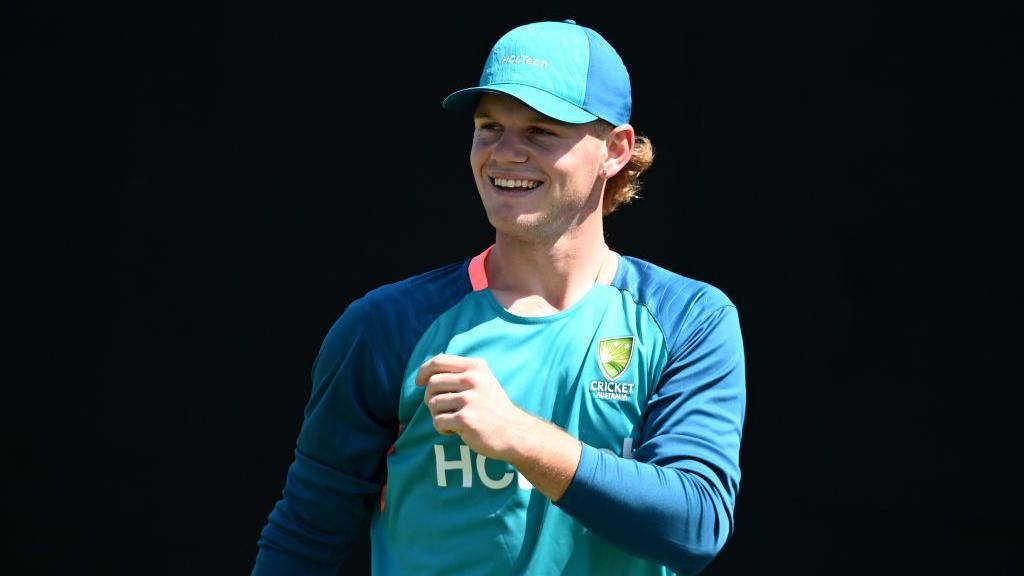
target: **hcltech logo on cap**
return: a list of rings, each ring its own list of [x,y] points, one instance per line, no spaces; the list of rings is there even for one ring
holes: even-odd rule
[[[500,64],[522,64],[544,68],[548,67],[547,61],[541,58],[533,58],[528,55],[522,54],[518,55],[508,55],[503,57]]]
[[[478,86],[457,91],[446,97],[442,104],[448,110],[472,111],[482,93],[501,93],[516,98],[544,115],[567,123],[587,123],[599,118],[617,126],[628,122],[631,114],[631,91],[628,73],[619,55],[609,43],[595,31],[567,20],[563,22],[540,22],[519,27],[505,34],[493,47],[486,61]]]

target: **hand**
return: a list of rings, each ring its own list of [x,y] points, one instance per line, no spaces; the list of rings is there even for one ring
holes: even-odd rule
[[[440,354],[421,365],[416,378],[416,386],[426,386],[424,401],[432,416],[435,429],[442,434],[458,434],[469,448],[489,458],[511,461],[520,435],[526,431],[534,418],[513,404],[484,359]]]

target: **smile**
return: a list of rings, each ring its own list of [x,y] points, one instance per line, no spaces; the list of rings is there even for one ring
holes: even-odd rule
[[[542,182],[534,180],[524,179],[490,178],[492,182],[497,188],[508,189],[517,189],[530,190],[539,186]]]

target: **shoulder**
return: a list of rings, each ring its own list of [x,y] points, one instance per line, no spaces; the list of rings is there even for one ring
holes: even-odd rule
[[[459,299],[472,289],[468,274],[468,259],[450,264],[396,282],[385,284],[374,289],[352,304],[377,313],[384,313],[389,310],[414,308],[419,309],[436,307],[437,304],[453,299]]]
[[[688,277],[636,257],[622,256],[624,269],[616,276],[617,287],[633,295],[639,304],[664,313],[677,313],[682,312],[699,315],[717,310],[724,306],[735,306],[729,297],[721,289],[706,282]]]
[[[613,285],[630,295],[638,305],[648,310],[661,328],[667,339],[672,340],[695,328],[713,316],[722,314],[724,310],[735,314],[735,305],[725,292],[712,284],[685,276],[636,257],[622,256],[621,261],[622,269],[617,275]]]
[[[416,333],[419,328],[423,329],[439,315],[454,305],[472,290],[467,270],[469,260],[463,260],[375,288],[350,303],[331,328],[325,341],[325,345],[356,330],[364,338],[375,340],[381,338],[394,340],[397,332],[401,334]]]

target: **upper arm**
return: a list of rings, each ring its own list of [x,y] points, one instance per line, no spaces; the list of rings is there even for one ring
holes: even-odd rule
[[[293,462],[289,469],[282,498],[275,506],[262,533],[254,575],[285,572],[334,573],[338,565],[350,560],[353,544],[363,538],[374,503],[384,481],[386,452],[397,432],[397,383],[381,356],[383,352],[379,338],[382,328],[369,303],[359,299],[345,311],[326,336],[312,371],[312,392],[306,408]]]
[[[684,326],[683,330],[669,338],[668,359],[657,388],[646,406],[642,428],[642,436],[635,454],[636,460],[700,475],[718,494],[721,511],[729,522],[725,530],[720,530],[718,538],[724,542],[733,531],[732,515],[740,479],[739,454],[746,400],[744,355],[738,315],[735,306],[725,301]]]
[[[312,371],[313,389],[305,410],[297,448],[309,457],[354,478],[380,486],[384,479],[384,459],[386,450],[394,439],[397,428],[399,382],[385,356],[387,350],[382,338],[387,329],[379,324],[382,316],[374,311],[372,302],[363,299],[355,301],[331,328],[314,363]]]

